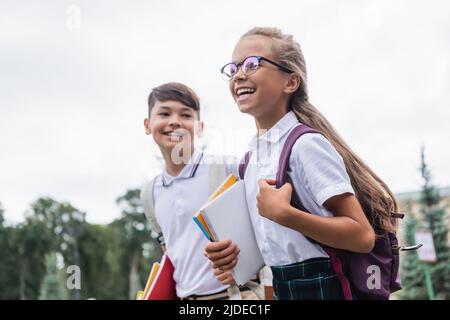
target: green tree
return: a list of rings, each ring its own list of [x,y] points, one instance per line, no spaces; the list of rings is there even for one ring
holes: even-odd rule
[[[151,231],[150,226],[145,217],[143,208],[140,201],[140,189],[130,189],[125,192],[125,194],[117,198],[116,202],[120,206],[122,213],[122,217],[111,224],[119,230],[122,236],[122,245],[124,249],[124,255],[123,259],[124,267],[128,275],[128,299],[135,299],[136,292],[145,285],[145,281],[151,268],[151,264],[152,260],[159,260],[161,256],[161,251],[155,244],[155,240],[150,237]],[[145,255],[147,251],[147,258]]]
[[[445,206],[441,205],[442,199],[437,188],[432,183],[432,177],[431,172],[426,163],[425,158],[425,151],[422,147],[421,156],[421,166],[420,170],[424,182],[420,201],[422,205],[421,211],[422,223],[422,228],[431,231],[436,252],[437,260],[431,267],[431,276],[435,293],[437,299],[450,299],[450,250],[448,244],[448,228],[446,224],[446,210]]]
[[[62,203],[48,197],[37,199],[26,213],[25,222],[9,227],[5,226],[3,216],[4,210],[0,203],[0,251],[2,255],[0,262],[0,299],[20,299],[61,298],[60,285],[67,277],[65,270],[70,265],[78,265],[81,270],[81,290],[67,291],[61,295],[65,298],[80,299],[134,299],[137,290],[143,288],[153,261],[160,260],[162,253],[159,246],[151,236],[150,228],[145,218],[139,199],[139,189],[125,191],[127,192],[116,200],[122,211],[122,216],[108,225],[94,225],[86,222],[85,214],[67,202]],[[54,255],[61,255],[65,269],[55,273]]]
[[[0,201],[0,229],[1,231],[4,227],[4,209],[2,204]]]
[[[0,260],[0,300],[7,299],[11,298],[10,294],[12,289],[11,278],[11,267],[12,253],[9,247],[8,238],[9,238],[10,228],[7,228],[4,224],[4,210],[2,205],[0,201],[0,250],[2,257]]]
[[[29,217],[25,222],[18,225],[10,230],[9,235],[9,245],[10,251],[13,255],[11,261],[14,270],[9,273],[19,291],[14,294],[14,299],[37,299],[39,295],[41,282],[46,272],[44,256],[52,249],[53,239],[51,234],[43,222]]]
[[[46,263],[46,275],[43,280],[40,289],[40,295],[39,299],[44,300],[62,300],[67,299],[67,292],[65,280],[65,276],[57,268],[57,253],[53,252],[47,254],[45,259]]]
[[[79,243],[79,239],[86,227],[85,213],[73,207],[70,203],[64,202],[61,203],[50,198],[40,198],[32,204],[32,216],[36,219],[45,223],[48,229],[52,232],[54,241],[55,251],[60,252],[64,259],[65,266],[74,265],[79,266],[83,272],[83,267],[81,264]],[[79,289],[73,289],[72,298],[78,300],[82,297]]]
[[[82,298],[109,299],[128,299],[127,291],[128,283],[122,262],[125,253],[125,249],[122,245],[122,238],[119,230],[109,225],[93,225],[89,224],[82,235],[79,240],[80,248],[80,258],[83,266],[82,287]]]
[[[402,253],[401,266],[401,279],[403,288],[398,294],[400,298],[409,300],[416,299],[427,299],[427,291],[425,285],[424,275],[418,257],[417,251]],[[418,222],[414,215],[407,215],[405,222],[404,243],[409,246],[415,244],[415,234]]]

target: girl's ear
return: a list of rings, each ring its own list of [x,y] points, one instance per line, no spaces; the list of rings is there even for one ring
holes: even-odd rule
[[[150,124],[150,120],[147,118],[144,119],[145,134],[150,135],[151,133]]]
[[[199,120],[195,122],[195,133],[198,138],[201,138],[203,136],[204,122]]]
[[[299,88],[301,81],[300,77],[299,75],[295,73],[292,73],[288,75],[288,78],[285,85],[284,92],[288,94],[292,94],[293,93]]]

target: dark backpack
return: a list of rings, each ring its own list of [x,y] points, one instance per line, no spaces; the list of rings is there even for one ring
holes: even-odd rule
[[[357,253],[321,245],[325,252],[330,256],[333,268],[337,275],[340,281],[345,299],[352,300],[352,293],[351,288],[357,291],[353,293],[360,299],[389,299],[390,293],[397,291],[401,288],[399,274],[399,250],[398,241],[395,233],[375,229],[377,232],[377,238],[373,250],[369,253]],[[276,177],[276,188],[283,186],[285,182],[290,180],[287,174],[289,160],[293,145],[303,134],[310,133],[321,133],[302,124],[300,124],[291,131],[284,145],[280,156],[278,169]],[[245,154],[240,163],[239,168],[239,174],[241,179],[243,179],[250,159],[251,154],[250,151]],[[303,206],[297,194],[293,189],[291,205],[303,211],[309,212]],[[403,218],[404,215],[399,213],[391,213],[392,218]],[[366,215],[370,216],[373,214],[364,207]]]

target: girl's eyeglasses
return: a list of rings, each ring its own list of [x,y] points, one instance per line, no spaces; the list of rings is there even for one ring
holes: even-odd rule
[[[231,81],[238,71],[240,67],[242,67],[242,71],[246,76],[250,75],[256,72],[256,71],[260,66],[261,61],[265,61],[277,67],[281,70],[287,73],[291,73],[294,72],[282,66],[275,62],[261,56],[249,56],[239,63],[238,64],[234,63],[229,63],[221,68],[221,73],[224,80],[227,81]]]

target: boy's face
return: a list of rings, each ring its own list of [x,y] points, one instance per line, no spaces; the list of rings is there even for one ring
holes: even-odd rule
[[[198,120],[198,112],[191,108],[177,101],[157,101],[151,111],[150,118],[143,121],[146,129],[146,134],[152,134],[154,140],[158,145],[162,151],[170,151],[178,144],[190,144],[191,150],[193,150],[195,134],[201,135],[203,128],[203,123]]]

